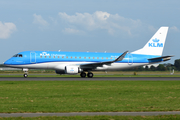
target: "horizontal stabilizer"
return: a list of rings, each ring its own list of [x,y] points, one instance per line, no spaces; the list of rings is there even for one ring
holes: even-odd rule
[[[167,61],[171,59],[171,57],[174,57],[172,56],[161,56],[163,57],[159,57],[147,59],[151,62],[156,62],[163,61]]]

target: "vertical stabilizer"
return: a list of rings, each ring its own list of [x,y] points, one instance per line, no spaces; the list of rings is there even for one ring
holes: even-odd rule
[[[162,54],[165,43],[166,38],[168,30],[168,27],[161,27],[154,35],[147,43],[143,48],[136,51],[132,52],[132,54],[137,54],[150,55],[154,55],[161,56]]]

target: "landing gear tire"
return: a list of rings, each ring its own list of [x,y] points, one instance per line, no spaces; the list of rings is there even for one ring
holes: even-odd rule
[[[24,74],[24,78],[27,78],[28,76],[28,74]]]
[[[86,73],[85,72],[81,72],[80,76],[83,78],[87,77],[86,76]]]
[[[89,77],[87,78],[92,78],[93,77],[93,73],[92,72],[88,72],[87,76]]]

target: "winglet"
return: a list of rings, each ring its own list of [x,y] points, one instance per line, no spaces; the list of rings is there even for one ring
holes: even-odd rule
[[[112,62],[122,61],[124,57],[125,57],[128,52],[129,51],[125,51],[124,53],[115,60]]]

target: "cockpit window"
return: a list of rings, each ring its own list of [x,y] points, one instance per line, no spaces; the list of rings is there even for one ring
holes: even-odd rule
[[[17,54],[16,54],[12,57],[17,57],[19,55]]]
[[[23,57],[22,54],[19,54],[19,57]]]
[[[12,57],[23,57],[23,55],[21,54],[16,54]]]

